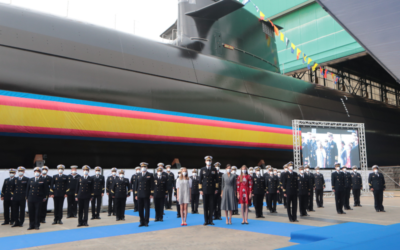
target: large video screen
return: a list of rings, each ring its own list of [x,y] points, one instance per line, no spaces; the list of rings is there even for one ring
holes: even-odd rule
[[[360,167],[360,161],[358,133],[358,130],[339,129],[319,128],[301,127],[302,145],[302,158],[303,166],[307,164],[312,168],[318,167],[323,168],[334,168],[334,164],[337,162],[341,164],[341,166],[345,165],[348,169],[354,166]]]

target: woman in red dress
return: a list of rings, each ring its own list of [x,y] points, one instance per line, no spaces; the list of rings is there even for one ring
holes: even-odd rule
[[[241,169],[241,174],[237,178],[237,191],[238,203],[241,204],[242,217],[243,219],[242,224],[248,224],[248,207],[251,201],[251,195],[253,186],[252,182],[252,178],[248,174],[247,168],[244,164]]]

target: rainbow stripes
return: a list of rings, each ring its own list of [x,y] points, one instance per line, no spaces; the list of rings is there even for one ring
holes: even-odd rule
[[[238,147],[264,149],[279,149],[288,150],[292,149],[292,132],[291,127],[205,116],[135,107],[47,96],[5,91],[0,91],[0,133],[24,135],[29,136],[36,135],[69,138],[116,140],[150,143],[163,143],[218,146],[223,147]]]

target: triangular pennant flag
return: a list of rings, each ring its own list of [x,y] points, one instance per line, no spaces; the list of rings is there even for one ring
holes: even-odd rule
[[[289,42],[290,42],[288,38],[286,38],[286,50],[288,48]]]
[[[326,80],[328,72],[328,71],[329,70],[325,69],[324,77]]]
[[[275,25],[274,27],[275,35],[278,36],[279,34],[279,30]]]
[[[323,75],[323,70],[321,66],[320,67],[320,74]]]
[[[260,16],[259,20],[262,21],[260,20],[264,20],[265,16],[263,12],[261,10],[260,12]]]
[[[291,53],[294,53],[296,47],[292,42],[291,45]]]
[[[303,65],[306,61],[307,56],[305,55],[307,54],[303,53],[303,57],[302,61]]]
[[[259,10],[258,6],[254,5],[258,14]]]
[[[313,67],[312,68],[313,71],[315,71],[318,65],[318,63],[315,63]]]
[[[312,60],[311,58],[308,58],[307,67],[309,70],[311,68],[311,64],[310,64]]]
[[[268,21],[272,24],[270,25],[275,26],[271,20],[269,18]]]
[[[337,83],[337,82],[339,79],[339,77],[337,76],[334,82],[336,85]]]
[[[333,80],[335,78],[335,74],[331,72],[331,76]]]
[[[301,52],[301,50],[297,48],[297,61],[299,59]]]
[[[284,41],[284,35],[281,31],[280,35],[281,41]]]

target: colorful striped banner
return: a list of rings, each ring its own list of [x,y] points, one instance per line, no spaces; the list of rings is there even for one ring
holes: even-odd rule
[[[143,108],[87,101],[6,91],[0,91],[0,133],[10,133],[31,135],[64,136],[87,138],[125,140],[151,142],[177,143],[236,147],[243,147],[265,149],[292,149],[292,132],[291,127],[229,119]]]

